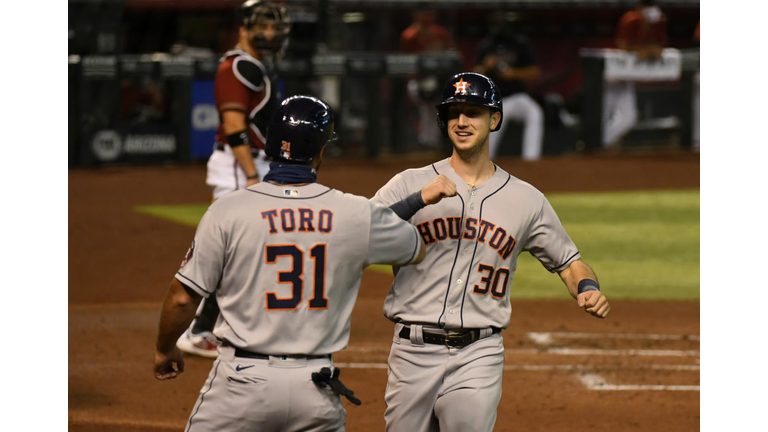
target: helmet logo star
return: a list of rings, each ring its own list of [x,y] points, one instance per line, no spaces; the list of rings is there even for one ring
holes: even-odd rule
[[[454,94],[458,94],[461,92],[462,95],[467,95],[467,88],[472,85],[471,84],[471,83],[463,81],[463,78],[460,78],[460,81],[452,85],[456,88],[456,90]]]

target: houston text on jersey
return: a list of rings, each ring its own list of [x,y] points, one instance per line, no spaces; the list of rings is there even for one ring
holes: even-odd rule
[[[488,237],[488,245],[495,250],[505,259],[509,257],[515,247],[516,241],[511,235],[507,236],[507,231],[502,228],[486,220],[479,220],[475,218],[467,218],[465,222],[463,236],[461,235],[462,217],[448,217],[446,218],[436,218],[430,223],[429,221],[416,225],[418,231],[427,246],[438,241],[443,241],[447,239],[456,240],[460,238],[471,240],[475,239],[481,243],[486,243],[486,238]],[[489,231],[493,231],[493,235],[488,236]]]

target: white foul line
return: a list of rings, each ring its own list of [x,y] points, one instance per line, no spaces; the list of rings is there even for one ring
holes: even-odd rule
[[[594,355],[617,356],[699,356],[700,352],[697,350],[620,350],[598,349],[552,348],[532,348],[528,349],[506,349],[504,353],[515,354],[541,354],[564,355]],[[388,352],[391,347],[359,346],[355,346],[346,348],[345,352],[362,352],[366,353],[379,352]]]
[[[700,356],[699,350],[619,350],[597,349],[550,348],[545,349],[509,349],[505,350],[506,353],[515,354],[541,354],[564,355],[595,355],[618,356]]]
[[[669,386],[665,385],[610,385],[605,379],[598,375],[592,374],[588,374],[584,375],[580,375],[579,379],[589,390],[616,391],[631,391],[646,390],[669,391],[700,391],[700,386],[695,386],[673,385]]]
[[[545,341],[544,343],[549,343],[555,338],[578,339],[596,339],[600,338],[607,339],[624,339],[647,340],[687,340],[700,341],[700,335],[676,335],[654,334],[640,334],[608,333],[589,333],[567,332],[527,332],[529,338],[537,342],[541,340]]]
[[[554,370],[577,371],[582,371],[599,370],[603,371],[610,370],[641,370],[645,369],[658,370],[682,370],[695,371],[700,370],[700,366],[696,365],[642,365],[631,367],[626,367],[591,365],[505,365],[503,370],[532,371],[550,371]],[[333,364],[340,368],[365,369],[387,369],[387,363],[343,363],[337,362]]]

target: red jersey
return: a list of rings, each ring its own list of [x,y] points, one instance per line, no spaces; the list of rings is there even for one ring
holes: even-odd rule
[[[666,28],[667,24],[666,17],[662,14],[659,20],[653,24],[646,22],[637,10],[632,10],[625,13],[621,18],[618,25],[616,36],[617,45],[621,42],[632,45],[639,44],[657,44],[665,47],[667,41],[667,32]]]
[[[221,113],[228,110],[237,110],[245,113],[249,138],[252,148],[264,149],[269,120],[279,104],[279,95],[273,85],[274,70],[240,49],[227,52],[221,59],[214,81],[214,98],[220,121],[216,136],[218,142],[227,143],[227,137],[223,129]]]

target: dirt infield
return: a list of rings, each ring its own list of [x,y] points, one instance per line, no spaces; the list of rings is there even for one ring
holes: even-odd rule
[[[159,307],[169,283],[193,236],[195,230],[133,212],[135,205],[202,203],[211,199],[204,182],[205,166],[117,167],[69,171],[69,431],[161,431],[182,430],[213,361],[189,356],[185,373],[171,382],[154,381],[151,369]],[[503,334],[507,350],[502,401],[499,407],[495,431],[699,431],[699,302],[646,302],[612,301],[611,317],[601,321],[585,315],[570,301],[515,301],[511,325]],[[516,159],[500,160],[499,166],[546,192],[689,188],[699,188],[699,154],[672,153],[660,155],[565,157],[526,163]],[[349,348],[334,357],[343,368],[344,382],[364,401],[360,408],[347,403],[348,431],[383,431],[384,393],[386,382],[386,360],[393,327],[380,312],[392,276],[367,271],[353,318]],[[435,159],[391,158],[377,161],[325,161],[318,181],[348,192],[370,196],[394,174],[408,167],[421,166]]]

